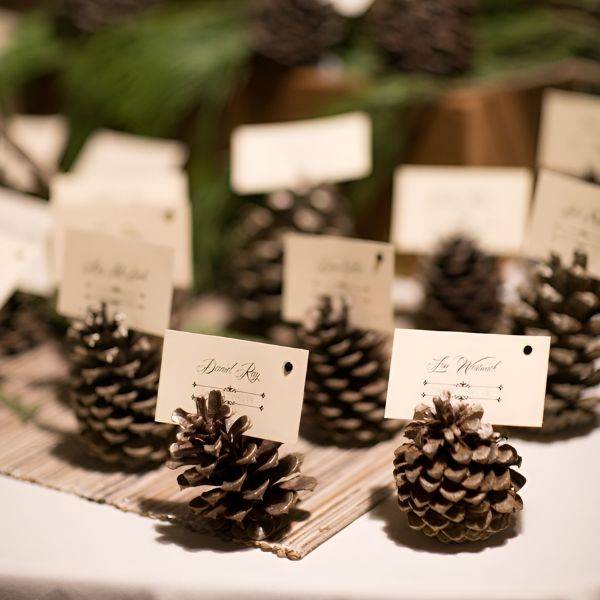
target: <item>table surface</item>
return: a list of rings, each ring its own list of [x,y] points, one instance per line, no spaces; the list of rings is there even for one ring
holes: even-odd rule
[[[525,507],[516,528],[476,546],[443,545],[407,528],[405,516],[399,512],[392,497],[361,518],[297,563],[254,549],[236,549],[203,535],[27,483],[0,476],[0,598],[4,599],[141,598],[184,600],[194,598],[280,598],[457,599],[518,599],[540,598],[590,600],[600,598],[599,466],[600,433],[600,428],[587,435],[549,443],[512,439],[523,459],[522,471],[529,479],[522,491]]]

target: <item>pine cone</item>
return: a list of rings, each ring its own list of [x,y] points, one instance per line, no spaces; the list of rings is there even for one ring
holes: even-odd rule
[[[458,236],[443,243],[425,270],[425,298],[418,317],[419,326],[423,329],[488,333],[498,325],[502,313],[500,272],[497,260],[478,249],[472,241]]]
[[[181,427],[170,449],[171,459],[166,465],[172,469],[193,465],[178,476],[177,480],[182,489],[199,486],[199,494],[189,502],[190,510],[203,517],[214,520],[215,528],[223,534],[237,538],[260,540],[270,538],[288,524],[291,518],[290,512],[299,500],[299,491],[314,489],[316,479],[300,475],[301,456],[294,454],[279,458],[279,443],[257,439],[243,434],[252,426],[248,416],[238,417],[228,428],[227,421],[232,415],[231,406],[227,405],[221,393],[213,390],[207,397],[195,397],[196,413],[192,414],[178,408],[174,413],[173,420]]]
[[[500,443],[501,437],[490,425],[481,423],[483,408],[463,403],[454,407],[450,401],[450,394],[446,392],[433,400],[435,409],[419,404],[404,434],[408,440],[395,451],[394,470],[400,509],[408,514],[409,526],[444,542],[459,542],[483,540],[509,526],[511,514],[522,510],[523,504],[517,492],[525,484],[525,478],[510,467],[521,465],[521,458],[512,446]]]
[[[437,75],[450,75],[465,72],[470,68],[473,51],[473,45],[470,15],[473,11],[472,3],[464,1],[434,0],[376,0],[370,11],[371,28],[376,42],[387,55],[391,63],[400,70],[412,72],[425,72]]]
[[[586,395],[586,390],[600,384],[600,368],[593,363],[600,357],[600,280],[593,277],[586,269],[587,259],[585,254],[576,252],[571,266],[564,266],[558,256],[552,256],[549,262],[540,265],[530,285],[520,289],[521,301],[512,311],[513,333],[551,336],[551,345],[544,416],[542,431],[549,433],[573,427],[582,427],[594,425],[598,419],[596,410],[600,397]]]
[[[321,0],[256,0],[252,27],[254,47],[258,53],[284,66],[295,66],[316,61],[329,49],[341,41],[345,32],[344,21],[330,4]]]
[[[36,302],[34,298],[26,294],[16,292],[0,310],[0,356],[13,356],[26,351],[48,340],[51,336],[51,329],[41,317],[40,311],[36,309]]]
[[[246,205],[239,230],[239,247],[232,263],[231,292],[235,300],[236,319],[232,327],[237,330],[259,336],[265,336],[277,343],[292,346],[295,342],[295,328],[281,322],[282,265],[283,251],[282,235],[291,232],[316,234],[347,235],[353,231],[352,222],[344,206],[344,201],[333,186],[321,186],[301,192],[281,191],[270,194],[266,199],[265,206]]]
[[[310,351],[304,406],[308,416],[307,421],[324,440],[345,446],[370,445],[391,437],[401,428],[400,421],[383,419],[388,381],[389,361],[387,336],[375,332],[356,329],[349,324],[349,310],[347,301],[323,297],[317,308],[311,311],[299,333],[300,345]]]
[[[146,10],[164,4],[167,0],[63,0],[62,13],[65,19],[81,31],[91,33],[107,26],[120,24],[127,19],[131,19]]]
[[[126,327],[123,315],[119,314],[109,317],[105,306],[98,310],[91,310],[83,321],[74,321],[67,334],[67,339],[71,346],[70,358],[72,363],[71,384],[71,397],[75,413],[79,423],[82,437],[91,454],[109,463],[118,463],[128,467],[140,467],[164,461],[167,456],[168,444],[174,432],[173,426],[154,422],[160,366],[160,343]]]

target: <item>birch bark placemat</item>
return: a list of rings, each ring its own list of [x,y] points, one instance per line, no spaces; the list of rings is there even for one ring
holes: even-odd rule
[[[0,390],[6,402],[0,404],[0,473],[36,483],[157,519],[174,521],[195,529],[202,528],[189,514],[186,494],[179,491],[175,473],[165,467],[139,474],[116,472],[86,458],[77,439],[75,418],[64,401],[64,379],[67,372],[65,363],[56,345],[47,344],[18,357],[0,362]],[[302,440],[291,449],[304,454],[303,472],[319,479],[318,488],[298,506],[307,516],[303,520],[295,521],[277,542],[257,542],[252,544],[290,559],[300,559],[364,513],[386,496],[393,486],[392,469],[393,450],[399,441],[393,440],[369,449],[349,450],[321,447]],[[33,417],[23,420],[34,409]]]

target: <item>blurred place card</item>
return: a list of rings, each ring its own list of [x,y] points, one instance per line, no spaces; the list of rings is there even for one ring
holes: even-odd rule
[[[373,4],[374,0],[329,0],[337,12],[343,16],[348,17],[356,17],[366,12],[369,7]]]
[[[405,166],[398,169],[395,176],[393,218],[391,237],[400,253],[432,254],[444,238],[457,234],[463,234],[476,240],[487,252],[497,255],[511,255],[519,252],[522,242],[529,208],[532,184],[532,176],[529,170],[522,168],[447,167]]]
[[[188,176],[181,170],[157,170],[153,171],[151,177],[137,173],[114,172],[108,177],[102,172],[71,173],[56,175],[51,181],[51,199],[54,204],[97,204],[108,203],[143,206],[147,204],[154,204],[173,208],[189,206]]]
[[[390,331],[393,327],[392,287],[394,272],[394,250],[391,244],[364,240],[330,236],[287,234],[284,239],[282,316],[284,321],[301,322],[306,317],[307,311],[316,306],[320,296],[325,295],[336,297],[345,296],[350,300],[350,322],[357,328]]]
[[[171,319],[173,250],[165,246],[161,246],[138,240],[120,238],[108,235],[73,229],[65,231],[65,253],[58,299],[58,313],[71,318],[83,318],[89,308],[105,302],[107,306],[124,314],[128,326],[139,331],[163,337]]]
[[[547,90],[544,95],[538,155],[538,166],[582,177],[593,175],[600,180],[600,96],[560,90]]]
[[[308,351],[255,342],[169,330],[165,334],[156,415],[156,421],[171,423],[172,414],[178,407],[191,412],[196,410],[195,399],[209,394],[212,389],[223,393],[225,401],[232,406],[235,415],[247,415],[253,422],[248,434],[259,438],[285,443],[293,443],[297,440],[303,399],[308,356]]]
[[[26,245],[31,256],[31,260],[20,280],[19,289],[29,293],[44,296],[50,296],[54,290],[54,281],[51,257],[51,250],[53,227],[53,220],[49,203],[9,190],[0,188],[0,235],[9,235]]]
[[[156,194],[151,194],[152,185],[122,185],[115,180],[114,185],[105,186],[96,178],[91,182],[87,179],[59,177],[52,185],[51,196],[56,225],[54,252],[56,271],[59,276],[64,254],[64,232],[67,227],[100,232],[159,243],[171,247],[175,251],[174,282],[176,288],[190,288],[192,282],[191,213],[189,202],[178,195],[176,189],[171,200],[165,193],[170,186],[161,187],[161,178],[157,177],[155,189]],[[128,189],[132,195],[127,195]]]
[[[14,32],[17,26],[19,19],[18,13],[0,8],[0,52],[3,52],[10,44],[12,40]]]
[[[6,302],[18,288],[23,275],[29,267],[32,258],[31,251],[23,242],[16,238],[4,235],[0,232],[0,307],[4,306]]]
[[[483,421],[496,425],[538,427],[542,425],[550,342],[550,337],[427,331],[395,329],[385,416],[386,418],[411,419],[418,404],[432,405],[433,398],[448,390],[453,400],[482,405],[485,412]]]
[[[56,172],[67,140],[68,130],[65,119],[59,116],[15,115],[6,119],[5,125],[7,134],[10,139],[36,166],[47,177]],[[0,134],[0,170],[12,186],[24,191],[34,191],[36,187],[36,180],[30,164],[12,145],[3,140]]]
[[[371,124],[369,116],[364,113],[356,112],[338,116],[275,124],[245,125],[237,128],[232,134],[231,185],[235,192],[242,194],[266,193],[280,189],[294,189],[300,186],[344,181],[362,178],[368,175],[372,169]]]
[[[187,159],[187,151],[183,143],[173,140],[147,137],[122,133],[110,130],[100,130],[92,135],[86,143],[74,167],[74,172],[81,173],[104,173],[109,172],[113,175],[125,171],[134,172],[147,171],[155,173],[156,171],[182,168]]]
[[[547,259],[552,252],[559,254],[564,261],[570,264],[575,250],[584,250],[588,256],[588,270],[600,277],[600,186],[582,181],[573,177],[549,171],[542,171],[537,182],[533,212],[524,246],[524,253],[534,258]]]

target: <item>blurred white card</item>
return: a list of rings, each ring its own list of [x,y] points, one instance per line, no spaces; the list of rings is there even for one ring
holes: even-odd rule
[[[432,405],[433,398],[445,391],[450,391],[453,400],[482,405],[485,412],[483,421],[496,425],[538,427],[542,425],[550,342],[550,337],[464,333],[395,329],[385,414],[385,418],[408,419],[413,417],[415,407],[420,404]]]
[[[525,254],[534,258],[547,259],[552,252],[559,254],[564,261],[570,264],[575,250],[584,250],[588,256],[588,269],[600,278],[600,185],[585,182],[573,177],[549,171],[542,171],[537,182],[532,216],[523,248]]]
[[[99,130],[88,139],[74,167],[74,172],[81,173],[118,173],[126,171],[133,172],[147,171],[154,173],[159,170],[181,169],[187,159],[187,150],[183,144],[175,140],[164,139],[133,135],[110,130]]]
[[[10,236],[4,235],[0,232],[0,307],[4,306],[6,302],[18,288],[21,279],[23,275],[29,267],[32,257],[30,249],[18,239]]]
[[[405,253],[428,254],[434,252],[438,244],[446,237],[457,234],[463,234],[476,240],[483,249],[494,255],[512,255],[518,252],[522,244],[530,202],[532,183],[532,173],[526,168],[405,166],[397,169],[395,176],[393,214],[391,237],[397,249]]]
[[[371,122],[368,114],[356,112],[338,116],[283,123],[239,126],[233,133],[231,143],[231,185],[235,192],[242,194],[266,193],[280,189],[294,189],[302,185],[311,185],[359,179],[368,175],[372,169]]]
[[[54,281],[51,257],[51,249],[53,228],[53,220],[49,203],[20,193],[0,188],[0,235],[4,234],[9,235],[19,240],[28,247],[28,252],[31,256],[31,260],[27,269],[20,278],[19,289],[29,293],[44,296],[50,296],[54,290]]]
[[[101,204],[138,205],[154,204],[175,209],[189,205],[188,179],[186,174],[179,170],[159,170],[152,173],[151,177],[138,173],[122,172],[116,171],[108,177],[106,173],[98,172],[81,173],[73,172],[57,175],[51,181],[51,200],[53,204],[79,204],[84,203],[88,205]]]
[[[56,270],[59,276],[62,262],[64,229],[68,227],[97,231],[139,239],[166,245],[173,248],[175,252],[174,283],[177,288],[189,288],[192,284],[191,209],[187,196],[187,179],[182,172],[157,172],[153,178],[125,177],[116,176],[109,179],[93,174],[81,176],[69,174],[55,177],[51,187],[51,199],[56,221],[56,230],[54,250]]]
[[[89,309],[103,302],[110,308],[124,313],[128,326],[139,331],[162,337],[169,324],[173,289],[172,282],[173,252],[171,248],[133,239],[125,239],[103,234],[73,229],[65,231],[65,252],[58,298],[57,312],[71,318],[83,318]]]
[[[6,119],[5,125],[7,133],[10,138],[29,158],[40,169],[47,178],[57,171],[59,162],[66,143],[68,132],[66,121],[62,116],[14,115]],[[29,164],[8,144],[0,138],[0,169],[10,184],[24,191],[35,191],[35,179]]]
[[[392,285],[394,273],[394,250],[392,244],[342,237],[296,234],[287,234],[284,239],[282,316],[284,321],[301,322],[311,308],[315,307],[320,296],[347,297],[350,302],[350,321],[353,326],[362,329],[373,329],[390,332],[393,326]]]
[[[20,17],[18,13],[0,8],[0,52],[3,52],[10,44],[13,38],[13,35],[18,23]]]
[[[543,100],[542,117],[538,153],[538,166],[582,177],[593,174],[600,179],[600,96],[553,89],[545,92]]]
[[[343,16],[348,17],[356,17],[366,12],[369,7],[373,4],[374,0],[329,0],[337,12]]]
[[[64,237],[66,228],[73,228],[96,232],[102,232],[121,237],[156,243],[173,249],[175,253],[174,275],[174,287],[185,288],[191,287],[192,277],[191,252],[189,231],[190,225],[190,215],[181,211],[150,204],[143,208],[136,206],[122,206],[108,203],[103,205],[89,205],[84,204],[72,205],[60,205],[55,207],[56,230],[54,248],[55,267],[59,280],[62,275],[61,266],[64,259]]]
[[[293,443],[297,440],[303,399],[308,357],[307,350],[214,336],[168,330],[165,336],[155,420],[169,424],[173,413],[178,407],[195,413],[195,398],[208,394],[212,390],[222,391],[227,404],[232,406],[235,415],[247,415],[253,423],[247,435],[283,443]]]

